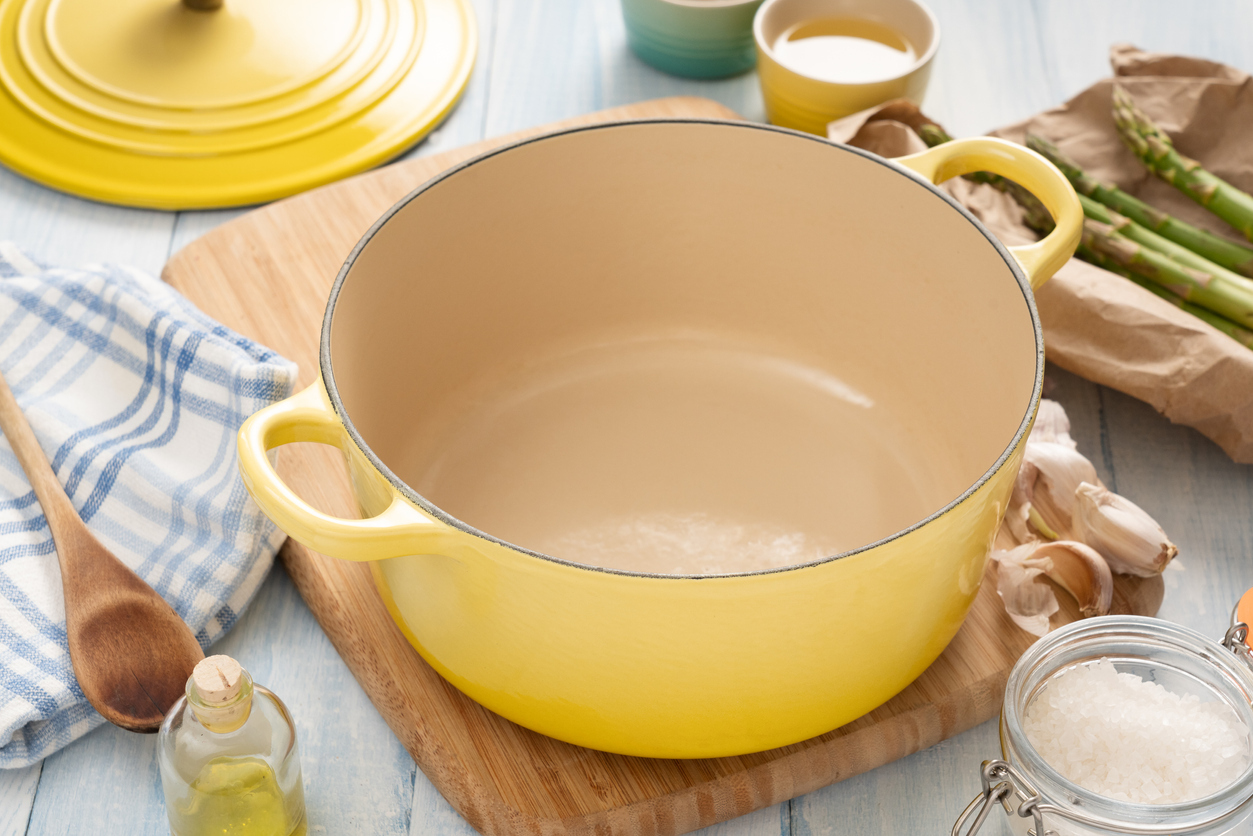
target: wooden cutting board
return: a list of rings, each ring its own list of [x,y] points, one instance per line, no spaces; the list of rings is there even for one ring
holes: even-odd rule
[[[673,836],[769,806],[874,768],[934,744],[997,715],[1009,669],[1033,639],[1008,621],[992,583],[985,583],[964,626],[945,653],[905,691],[864,718],[819,737],[776,750],[733,758],[681,761],[622,757],[572,746],[532,733],[482,708],[446,683],[411,649],[387,613],[375,589],[368,565],[333,560],[288,541],[281,555],[302,596],[363,688],[429,779],[474,828],[487,835],[595,834],[599,836]],[[675,116],[740,118],[715,102],[697,98],[670,98],[613,109],[433,156],[399,163],[266,206],[215,229],[174,255],[162,276],[211,316],[298,362],[301,389],[316,379],[319,333],[326,297],[335,275],[357,240],[386,209],[434,174],[492,147],[553,128],[620,119]],[[316,444],[285,447],[278,469],[301,495],[327,512],[355,517],[357,513],[338,452]],[[1119,577],[1115,587],[1115,611],[1154,614],[1160,602],[1163,584]],[[1073,607],[1058,616],[1063,621],[1075,618]]]

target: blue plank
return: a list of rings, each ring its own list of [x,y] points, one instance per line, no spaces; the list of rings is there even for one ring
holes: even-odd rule
[[[671,77],[643,63],[628,49],[618,0],[497,0],[496,21],[485,134],[493,136],[614,106],[654,98],[677,95],[697,95],[712,98],[750,118],[761,118],[764,111],[756,77],[753,72],[725,80],[701,81]]]
[[[790,803],[784,803],[750,813],[744,816],[714,825],[694,832],[694,836],[792,836],[792,811]]]
[[[1253,71],[1253,53],[1247,35],[1253,25],[1253,6],[1242,0],[1213,0],[1209,2],[1180,4],[1177,0],[1106,0],[1097,4],[1084,0],[1033,0],[1053,99],[1059,102],[1077,93],[1098,78],[1111,75],[1108,59],[1109,47],[1115,43],[1131,43],[1145,50],[1201,57],[1230,64],[1246,71]]]
[[[0,770],[0,836],[24,836],[28,831],[28,824],[43,764],[36,764],[28,768],[9,770]]]
[[[82,199],[45,188],[0,166],[0,240],[11,240],[37,259],[53,265],[76,266],[86,263],[107,261],[139,267],[155,274],[165,262],[174,221],[173,213],[112,206]]]
[[[45,759],[29,827],[31,834],[60,834],[79,833],[87,822],[99,833],[125,833],[129,836],[162,836],[170,831],[164,810],[156,757],[156,736],[132,734],[107,725]]]
[[[1228,626],[1231,610],[1239,598],[1253,583],[1253,466],[1234,464],[1218,447],[1191,428],[1172,425],[1147,405],[1115,391],[1102,391],[1102,403],[1118,492],[1144,508],[1160,522],[1179,548],[1180,571],[1166,573],[1167,588],[1160,616],[1185,625],[1219,639]]]
[[[1026,117],[1055,103],[1044,73],[1044,61],[1031,5],[1018,2],[973,2],[969,0],[926,0],[937,15],[941,32],[941,41],[924,106],[925,112],[944,124],[953,136],[977,135]]]

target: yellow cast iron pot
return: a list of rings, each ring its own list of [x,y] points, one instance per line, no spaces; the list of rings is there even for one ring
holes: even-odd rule
[[[1065,178],[1032,151],[995,139],[961,140],[894,162],[801,133],[746,123],[665,119],[582,128],[531,139],[483,155],[430,181],[395,206],[366,234],[337,276],[323,324],[319,383],[249,419],[239,434],[240,471],[258,504],[292,538],[328,556],[373,563],[380,592],[411,644],[451,683],[482,705],[530,729],[576,744],[629,755],[690,758],[748,753],[797,742],[852,721],[897,694],[929,665],[953,638],[976,594],[1040,396],[1044,346],[1031,292],[1067,259],[1078,241],[1082,212]],[[1056,230],[1038,244],[1008,249],[932,183],[976,169],[1006,174],[1039,196],[1058,220]],[[295,440],[336,445],[344,452],[364,520],[339,519],[314,510],[282,483],[265,453]]]

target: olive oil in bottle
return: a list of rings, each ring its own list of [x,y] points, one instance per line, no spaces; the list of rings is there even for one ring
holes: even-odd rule
[[[172,836],[302,836],[306,832],[304,799],[294,725],[284,704],[272,692],[253,683],[247,672],[228,656],[212,656],[199,663],[187,683],[186,695],[169,712],[159,732],[158,757]]]

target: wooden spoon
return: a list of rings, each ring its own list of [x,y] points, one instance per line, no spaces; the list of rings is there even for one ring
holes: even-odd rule
[[[2,374],[0,377],[0,425],[29,480],[51,528],[62,576],[70,656],[76,678],[89,703],[110,722],[130,731],[156,733],[167,711],[183,693],[187,679],[204,654],[188,626],[157,593],[107,549],[88,530],[65,493]]]

